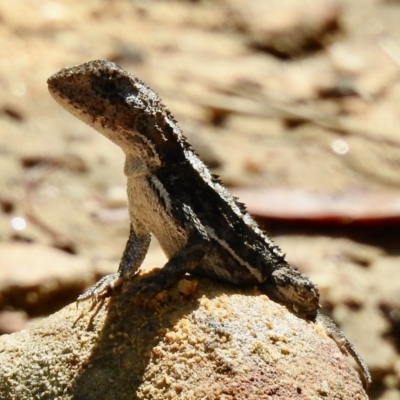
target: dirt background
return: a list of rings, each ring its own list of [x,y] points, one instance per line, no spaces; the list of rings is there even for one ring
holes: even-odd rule
[[[73,301],[84,289],[102,275],[116,270],[128,233],[122,151],[64,111],[47,94],[46,79],[61,68],[95,59],[110,59],[140,77],[161,96],[204,161],[244,201],[287,254],[289,261],[319,285],[324,309],[333,317],[369,364],[374,381],[370,393],[371,399],[400,400],[400,173],[400,0],[316,0],[112,1],[60,1],[22,0],[0,2],[0,330],[4,333],[13,332]],[[146,266],[161,266],[165,260],[155,242],[145,262]]]

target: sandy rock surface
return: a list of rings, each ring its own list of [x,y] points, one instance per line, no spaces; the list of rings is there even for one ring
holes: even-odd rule
[[[199,287],[188,297],[180,295],[176,289],[161,294],[146,307],[138,298],[133,304],[131,297],[120,294],[104,302],[102,306],[90,311],[88,302],[81,303],[79,311],[74,303],[22,332],[0,337],[0,391],[2,399],[115,399],[254,399],[301,399],[324,398],[350,400],[368,399],[357,374],[333,341],[327,338],[322,328],[294,316],[285,309],[258,293],[237,291],[204,280],[199,282]]]

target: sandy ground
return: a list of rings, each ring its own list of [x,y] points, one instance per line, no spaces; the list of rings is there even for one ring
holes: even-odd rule
[[[159,93],[202,158],[245,201],[286,253],[291,263],[309,275],[320,287],[323,306],[338,322],[370,366],[375,382],[370,392],[373,399],[400,399],[400,281],[399,277],[400,163],[400,1],[391,0],[320,0],[253,1],[235,0],[203,1],[65,1],[24,0],[0,2],[0,247],[0,321],[3,333],[17,330],[33,317],[46,315],[73,300],[78,292],[100,276],[116,269],[128,232],[122,153],[118,148],[62,110],[47,93],[46,79],[61,68],[95,59],[110,59],[138,76]],[[53,276],[53,248],[59,249],[59,263],[74,272],[75,281],[66,288],[65,277]],[[161,266],[165,259],[154,242],[145,265]],[[69,265],[70,261],[85,266],[86,275]]]

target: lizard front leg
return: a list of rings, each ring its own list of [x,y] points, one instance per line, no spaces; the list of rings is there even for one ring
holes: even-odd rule
[[[105,276],[87,291],[78,297],[77,302],[91,298],[97,299],[101,295],[105,294],[110,289],[112,289],[118,286],[124,281],[132,279],[136,273],[143,261],[147,252],[151,238],[150,234],[138,221],[132,220],[131,221],[129,237],[124,250],[119,266],[118,272],[116,273]]]
[[[194,270],[203,259],[205,255],[209,250],[211,244],[210,239],[203,225],[190,206],[184,203],[181,206],[182,228],[186,233],[186,239],[181,246],[181,248],[175,251],[160,271],[155,274],[136,280],[130,284],[129,292],[133,297],[139,294],[143,294],[150,298],[154,296],[161,291],[170,287],[178,281],[186,273]]]

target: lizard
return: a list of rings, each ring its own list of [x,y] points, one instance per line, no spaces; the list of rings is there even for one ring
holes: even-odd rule
[[[91,288],[78,297],[78,301],[93,299],[124,283],[132,295],[145,295],[151,297],[176,283],[187,273],[198,274],[239,286],[256,286],[273,300],[285,306],[297,316],[320,324],[344,353],[352,355],[361,370],[365,388],[371,383],[371,377],[367,366],[354,347],[331,319],[320,312],[319,293],[316,285],[306,276],[290,266],[281,250],[263,231],[246,210],[245,206],[227,190],[218,177],[213,175],[191,147],[171,113],[156,93],[141,80],[112,62],[104,60],[95,60],[80,65],[64,68],[50,77],[47,82],[50,94],[59,104],[73,115],[93,128],[120,147],[125,155],[124,172],[127,178],[127,191],[130,226],[130,233],[119,265],[118,272],[104,277]],[[148,250],[152,234],[157,238],[169,261],[157,273],[137,280],[137,273]]]

